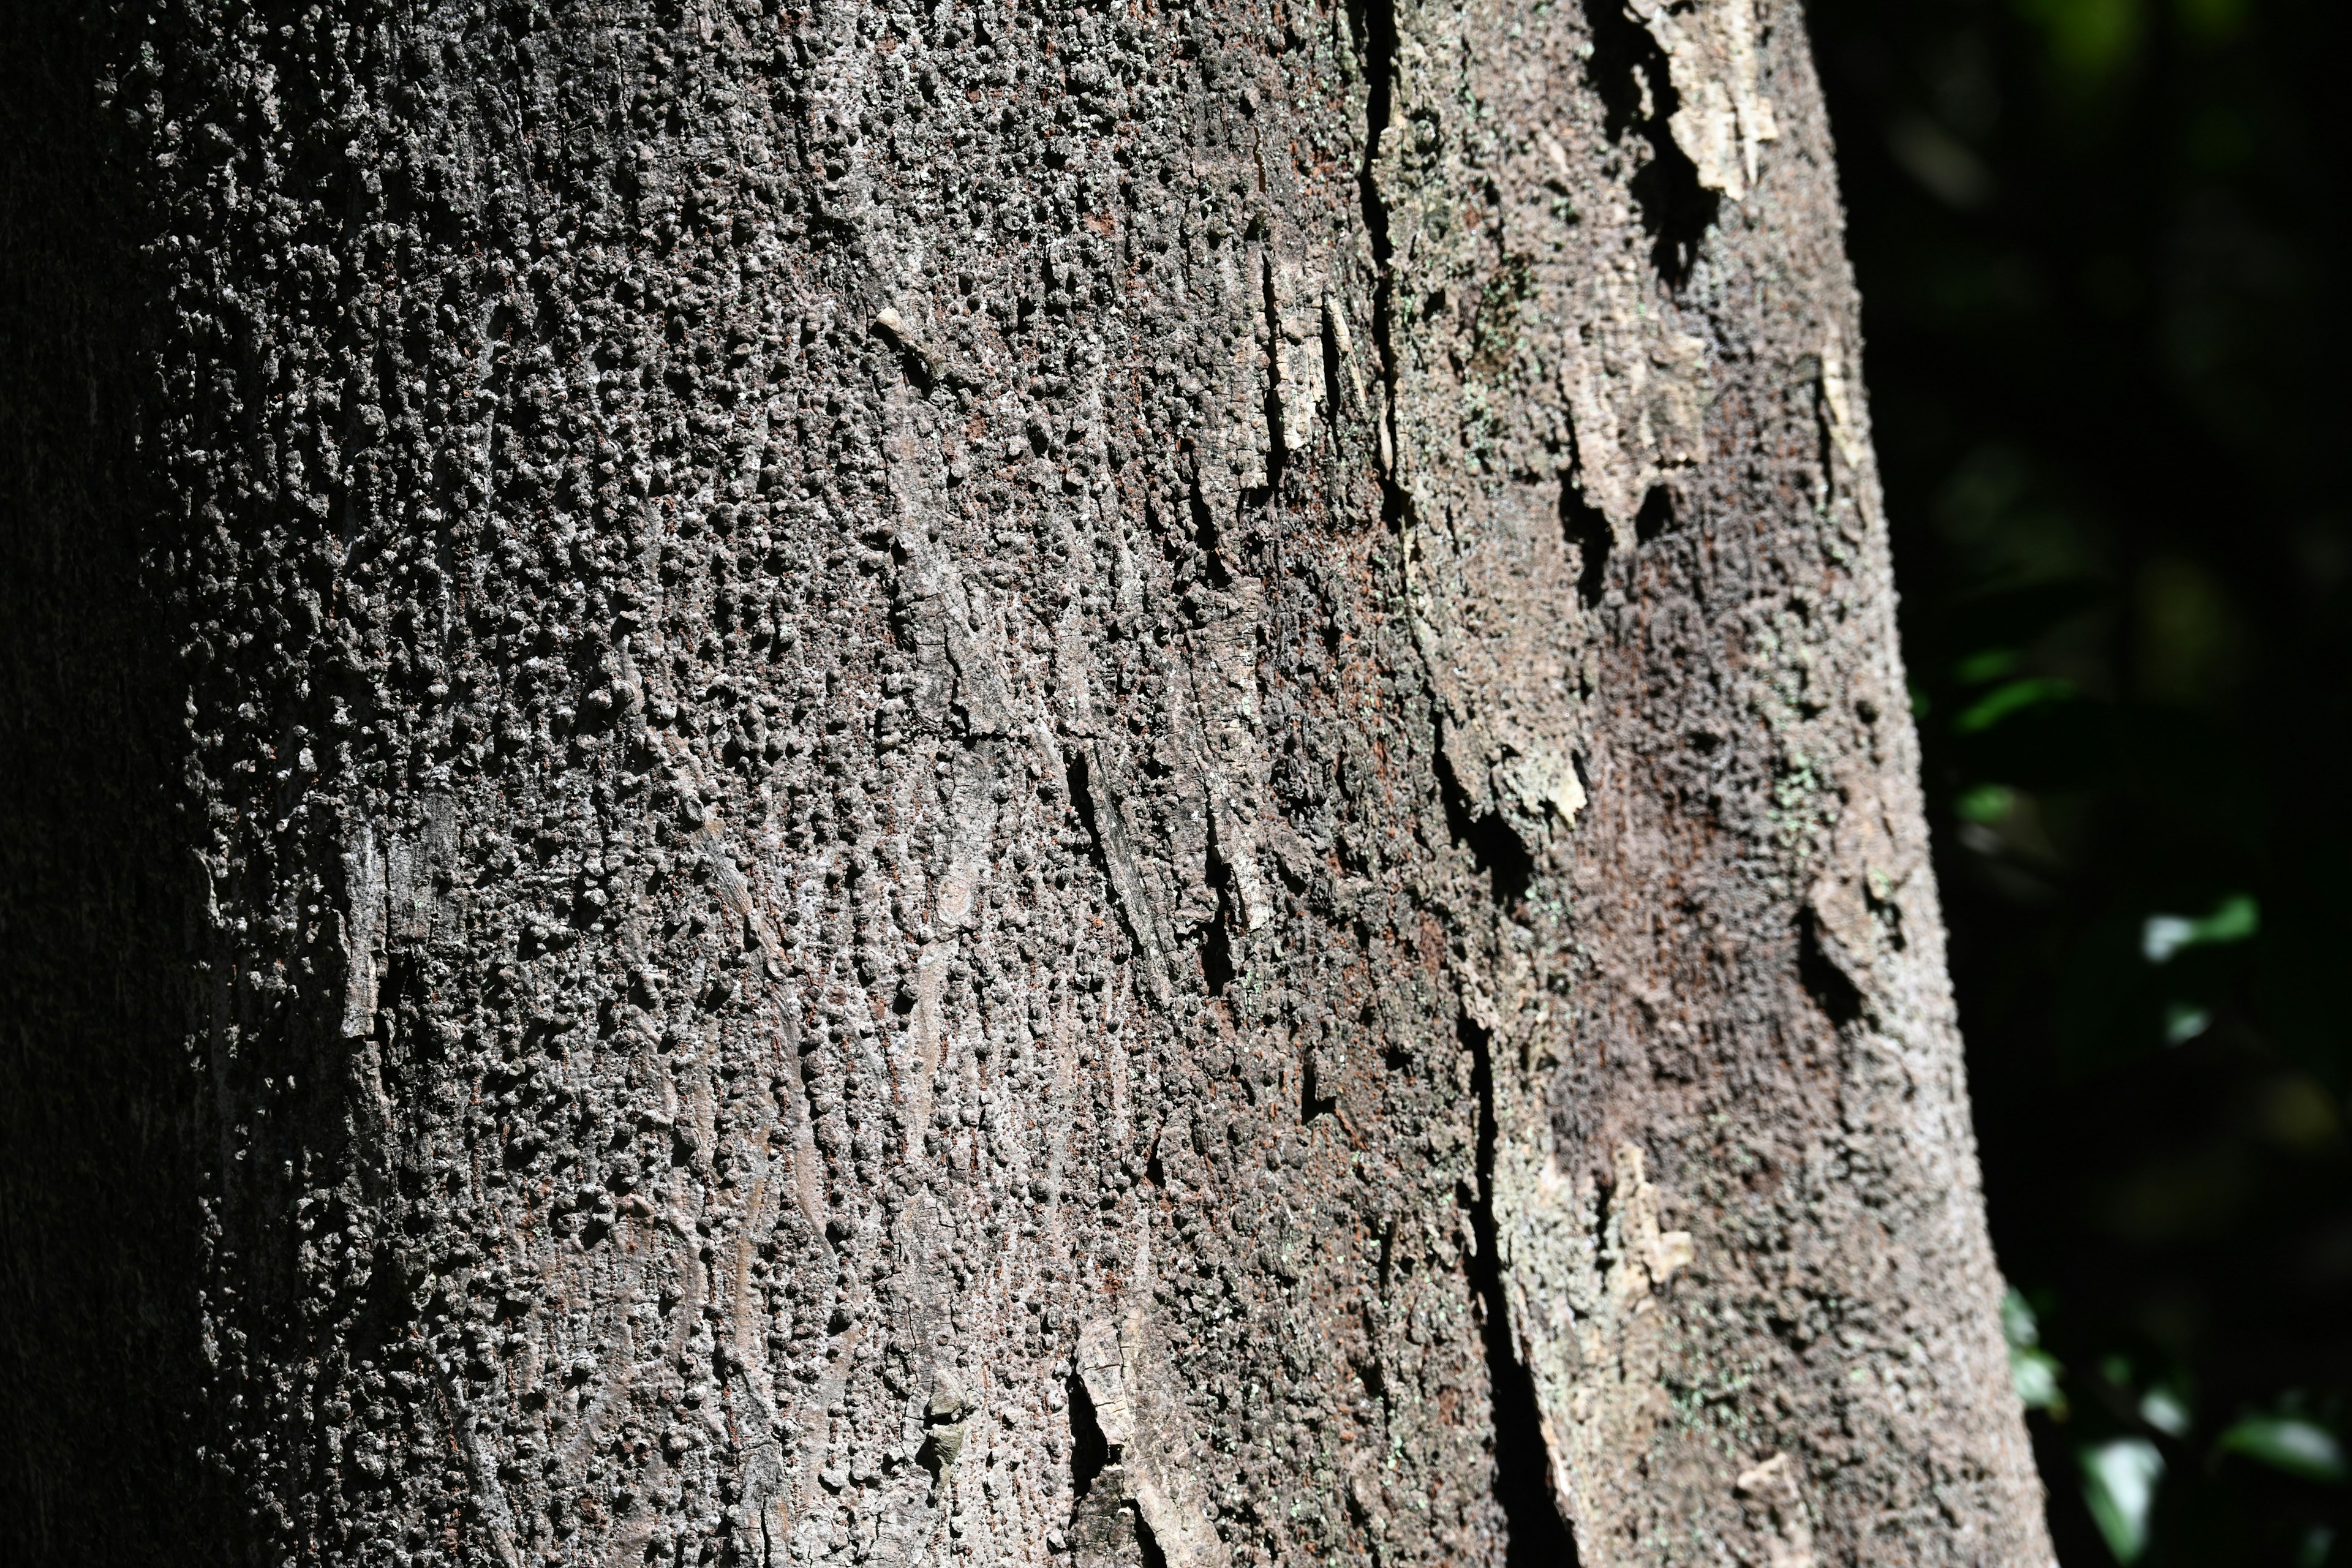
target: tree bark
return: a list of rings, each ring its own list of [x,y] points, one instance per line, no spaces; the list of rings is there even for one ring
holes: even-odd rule
[[[266,1563],[2047,1563],[2039,1492],[2008,1378],[1923,821],[1827,130],[1796,9],[1784,0],[1315,7],[728,3],[157,5],[90,22],[95,100],[58,91],[53,130],[89,121],[152,306],[120,426],[163,499],[95,527],[146,582],[184,727],[153,771],[177,784],[188,944],[125,980],[147,1012],[191,997],[177,1106],[193,1131],[151,1178],[197,1269],[143,1288],[183,1334],[227,1554]],[[105,595],[54,564],[40,593]],[[70,953],[17,983],[51,995]]]

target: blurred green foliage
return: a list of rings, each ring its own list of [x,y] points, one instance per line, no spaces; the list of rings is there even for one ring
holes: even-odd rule
[[[2017,1286],[2006,1320],[2065,1563],[2352,1564],[2344,1440],[2352,1382],[2352,1163],[2342,1116],[2352,1077],[2352,516],[2337,470],[2347,452],[2347,252],[2338,236],[2352,118],[2344,111],[2348,7],[2315,0],[1814,0],[1808,16],[1837,135],[1865,315],[1866,356],[1997,1247]]]

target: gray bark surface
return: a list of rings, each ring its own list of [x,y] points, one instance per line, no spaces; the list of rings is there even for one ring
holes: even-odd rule
[[[2007,1373],[1924,826],[1827,132],[1796,8],[1779,0],[1572,5],[254,5],[163,0],[89,23],[92,97],[53,96],[120,196],[134,297],[111,508],[87,525],[148,597],[98,659],[147,673],[119,729],[183,716],[139,776],[174,786],[178,816],[140,806],[187,918],[140,951],[147,1027],[187,998],[184,1053],[157,1048],[146,1252],[193,1272],[146,1283],[163,1407],[185,1386],[227,1556],[266,1563],[2047,1563],[2039,1493]],[[105,859],[104,809],[16,795],[11,845],[74,828]],[[27,545],[25,595],[106,603],[89,572]],[[71,384],[10,405],[23,452],[74,407]],[[25,481],[31,538],[71,539],[79,513]],[[79,960],[61,938],[16,984],[66,997]],[[130,765],[59,740],[58,777]],[[67,176],[16,165],[12,215]],[[53,895],[27,881],[7,902],[12,936]],[[62,1458],[22,1485],[97,1495]]]

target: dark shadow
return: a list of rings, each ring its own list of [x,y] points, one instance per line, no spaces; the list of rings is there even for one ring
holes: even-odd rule
[[[1207,868],[1209,883],[1216,895],[1216,911],[1202,935],[1202,956],[1204,976],[1210,996],[1222,996],[1238,974],[1232,933],[1240,921],[1240,895],[1230,866],[1221,852],[1213,824],[1210,839]]]
[[[1534,1383],[1514,1348],[1503,1281],[1492,1189],[1496,1138],[1491,1043],[1488,1034],[1465,1016],[1457,1021],[1461,1044],[1472,1054],[1472,1090],[1477,1103],[1476,1192],[1471,1217],[1476,1249],[1470,1266],[1471,1283],[1480,1300],[1485,1354],[1490,1381],[1496,1469],[1495,1496],[1506,1520],[1506,1568],[1573,1568],[1579,1560],[1576,1543],[1551,1495],[1549,1458]]]
[[[1392,111],[1392,74],[1397,38],[1393,0],[1349,0],[1348,16],[1366,76],[1366,131],[1363,164],[1359,175],[1361,207],[1376,265],[1384,271],[1391,249],[1388,216],[1371,174]]]
[[[1528,850],[1497,810],[1476,816],[1444,748],[1442,720],[1437,745],[1433,749],[1433,761],[1452,841],[1468,850],[1478,871],[1489,878],[1491,889],[1497,907],[1506,911],[1514,910],[1523,902],[1533,879],[1534,861]]]
[[[1589,609],[1597,604],[1603,593],[1612,542],[1612,531],[1606,517],[1585,499],[1580,487],[1571,479],[1562,479],[1559,509],[1564,538],[1579,553],[1578,595],[1581,604]]]
[[[232,1531],[197,1461],[205,1387],[199,1319],[205,1124],[186,1037],[221,997],[188,962],[204,931],[189,822],[174,811],[183,743],[176,694],[183,689],[169,608],[152,598],[141,531],[165,510],[139,452],[151,289],[138,257],[147,218],[95,94],[110,24],[74,6],[29,6],[0,35],[0,1217],[6,1250],[0,1284],[0,1516],[9,1520],[7,1559],[19,1564],[222,1563]]]
[[[1223,996],[1237,974],[1227,922],[1221,913],[1220,917],[1212,921],[1205,929],[1202,945],[1202,959],[1205,984],[1210,996]]]
[[[1825,949],[1816,920],[1808,915],[1800,921],[1799,972],[1801,984],[1834,1026],[1841,1027],[1855,1020],[1862,1014],[1864,1000],[1858,988]]]
[[[1071,1430],[1071,1459],[1074,1499],[1085,1499],[1108,1463],[1108,1446],[1082,1379],[1073,1374],[1066,1384]]]
[[[1696,166],[1673,140],[1668,122],[1680,104],[1665,57],[1654,38],[1624,8],[1622,0],[1585,0],[1585,12],[1591,32],[1592,52],[1586,63],[1587,81],[1604,105],[1604,129],[1612,142],[1622,143],[1629,135],[1645,145],[1645,155],[1628,186],[1652,243],[1652,263],[1671,288],[1685,283],[1704,237],[1719,214],[1720,195],[1700,184]]]
[[[1152,1531],[1138,1508],[1135,1518],[1135,1529],[1142,1568],[1166,1568],[1165,1557]]]
[[[1222,537],[1213,510],[1205,497],[1196,478],[1187,493],[1191,516],[1192,542],[1202,552],[1206,579],[1213,587],[1222,590],[1231,587],[1233,576],[1222,554]]]
[[[1323,1094],[1318,1065],[1320,1051],[1311,1044],[1300,1053],[1300,1110],[1302,1124],[1310,1124],[1319,1117],[1336,1110],[1336,1095]]]
[[[1090,787],[1088,764],[1083,752],[1075,751],[1066,758],[1066,781],[1073,808],[1093,847],[1098,869],[1108,879],[1108,867],[1104,856]]]
[[[1676,511],[1671,491],[1664,485],[1654,485],[1647,491],[1635,520],[1635,536],[1638,543],[1647,543],[1671,530],[1676,521]]]

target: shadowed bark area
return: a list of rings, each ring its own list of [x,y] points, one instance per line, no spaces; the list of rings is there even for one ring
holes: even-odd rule
[[[89,86],[97,69],[88,34],[57,15],[12,18],[0,58],[0,1499],[13,1557],[25,1562],[210,1562],[203,1527],[190,1525],[198,1468],[192,1416],[200,1387],[198,1083],[185,1060],[188,841],[173,807],[180,689],[147,587],[134,525],[158,500],[140,441],[142,272],[138,186],[108,155],[110,136]]]
[[[176,750],[194,952],[151,983],[196,995],[184,1115],[201,1118],[202,1267],[202,1443],[236,1551],[259,1561],[1294,1563],[2045,1563],[2038,1501],[2005,1369],[1920,816],[1826,135],[1793,13],[1640,1],[1599,21],[1588,8],[598,5],[160,6],[111,20],[92,96],[145,203],[142,451],[162,497],[108,534],[137,564],[186,721]]]

